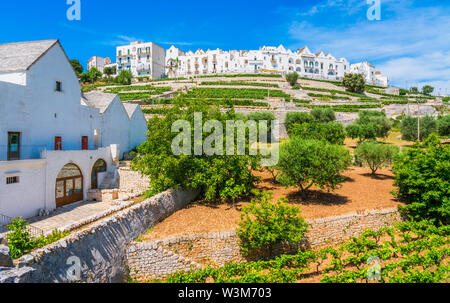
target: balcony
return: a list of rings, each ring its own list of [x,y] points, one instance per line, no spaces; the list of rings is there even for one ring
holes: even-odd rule
[[[263,65],[264,61],[263,63],[263,60],[250,60],[247,62],[251,65]],[[276,64],[276,61],[275,62]]]
[[[10,161],[31,160],[42,159],[42,153],[46,151],[47,147],[46,146],[30,145],[21,145],[17,151],[8,151],[8,147],[5,145],[0,145],[0,161]]]

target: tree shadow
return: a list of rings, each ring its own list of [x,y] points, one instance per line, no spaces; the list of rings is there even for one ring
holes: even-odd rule
[[[376,173],[378,174],[365,173],[361,176],[372,178],[370,179],[379,180],[393,180],[395,179],[394,176],[384,174]]]
[[[286,197],[290,203],[294,204],[307,205],[342,205],[349,202],[348,198],[344,196],[333,193],[320,191],[321,190],[309,190],[305,199],[302,199],[302,195],[300,191],[289,193]]]

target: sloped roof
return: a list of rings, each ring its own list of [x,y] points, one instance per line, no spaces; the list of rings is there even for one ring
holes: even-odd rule
[[[101,114],[102,114],[106,111],[117,95],[115,94],[105,93],[97,91],[91,91],[93,92],[84,93],[83,96],[82,101],[86,106],[99,109]]]
[[[134,113],[139,106],[140,105],[129,103],[123,103],[125,109],[128,115],[129,119],[131,119]]]
[[[0,73],[26,71],[48,51],[52,47],[59,41],[55,39],[53,40],[48,40],[25,42],[0,44]]]

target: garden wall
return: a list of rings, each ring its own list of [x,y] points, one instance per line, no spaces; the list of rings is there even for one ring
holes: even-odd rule
[[[199,268],[209,264],[216,266],[222,266],[228,262],[242,262],[249,261],[240,254],[239,239],[234,231],[230,232],[221,232],[184,236],[151,242],[141,243],[133,242],[129,244],[126,250],[127,265],[130,270],[130,274],[133,279],[140,281],[165,278],[169,274],[179,271],[187,271],[192,268]],[[310,227],[304,241],[296,245],[278,245],[274,250],[274,255],[295,253],[301,248],[310,247],[315,249],[342,242],[354,236],[358,236],[365,230],[369,228],[376,230],[386,226],[392,226],[397,222],[401,221],[401,217],[397,209],[387,209],[385,210],[372,211],[362,214],[353,214],[313,220],[309,221]],[[250,256],[249,260],[257,260],[257,255]]]
[[[63,239],[31,253],[16,260],[14,268],[0,268],[0,283],[55,282],[122,282],[127,276],[125,261],[125,248],[128,243],[165,218],[182,208],[195,199],[198,193],[189,191],[181,191],[169,190],[95,223],[85,230],[75,232]]]

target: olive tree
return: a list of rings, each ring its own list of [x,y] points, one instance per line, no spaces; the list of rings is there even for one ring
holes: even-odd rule
[[[358,162],[360,162],[371,169],[372,175],[375,175],[377,170],[384,167],[388,167],[393,164],[395,156],[399,153],[399,147],[391,145],[383,144],[375,142],[364,142],[356,148],[355,152],[355,156]]]
[[[362,94],[365,90],[365,81],[364,76],[360,74],[350,73],[345,75],[343,80],[343,84],[346,89],[351,92],[358,93]]]
[[[297,72],[294,72],[286,74],[286,76],[285,76],[287,81],[288,81],[291,86],[295,86],[297,83],[297,79],[298,81],[299,76]]]
[[[348,150],[342,146],[334,145],[324,141],[314,140],[305,140],[298,137],[294,137],[287,143],[281,146],[279,163],[277,167],[280,173],[278,178],[281,184],[287,187],[296,186],[300,189],[303,199],[306,198],[308,189],[315,185],[322,189],[334,190],[346,179],[341,174],[351,165],[352,159]]]

